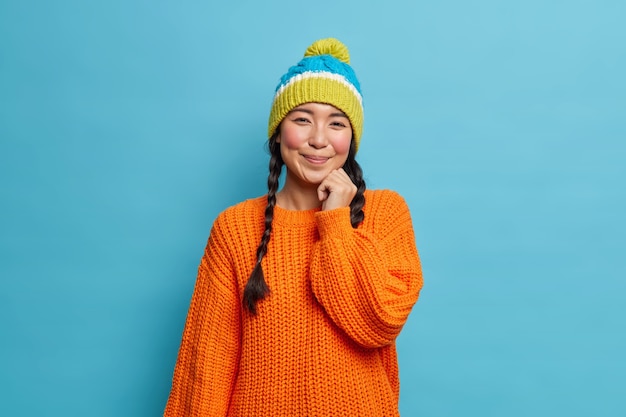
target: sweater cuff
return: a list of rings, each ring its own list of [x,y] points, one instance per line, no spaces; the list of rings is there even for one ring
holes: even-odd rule
[[[319,233],[321,238],[327,237],[332,238],[343,238],[352,234],[352,227],[350,219],[350,207],[342,207],[336,209],[324,211],[320,211],[315,214]]]

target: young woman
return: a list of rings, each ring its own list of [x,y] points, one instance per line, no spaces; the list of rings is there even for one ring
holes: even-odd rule
[[[282,77],[275,94],[269,120],[269,160],[268,195],[239,203],[221,213],[215,221],[200,265],[164,416],[398,416],[399,383],[395,341],[418,297],[423,282],[409,210],[400,195],[388,190],[366,191],[361,169],[355,159],[361,138],[363,115],[360,85],[349,63],[348,49],[336,39],[323,39],[309,46],[303,59]],[[283,188],[278,192],[279,178],[284,165],[287,169]]]

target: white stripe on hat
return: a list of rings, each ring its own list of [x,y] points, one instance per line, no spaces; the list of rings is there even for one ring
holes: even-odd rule
[[[286,84],[280,86],[275,95],[273,100],[275,100],[291,85],[296,82],[312,78],[324,78],[334,80],[339,82],[347,87],[356,97],[361,105],[362,107],[362,99],[361,95],[352,83],[351,83],[343,76],[339,74],[326,71],[307,71],[300,74],[295,75],[288,80]]]

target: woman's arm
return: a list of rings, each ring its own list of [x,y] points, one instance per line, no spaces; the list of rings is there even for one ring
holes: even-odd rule
[[[240,350],[240,303],[225,242],[225,236],[217,218],[213,227],[199,267],[198,275],[188,314],[174,373],[172,388],[164,413],[165,417],[184,416],[226,416],[237,372]]]
[[[314,294],[334,323],[342,329],[357,343],[365,347],[375,348],[391,344],[400,332],[419,294],[422,284],[421,267],[415,243],[410,213],[404,200],[397,193],[390,191],[379,191],[369,206],[364,224],[356,230],[351,227],[349,209],[345,207],[316,213],[320,240],[316,243],[312,260],[310,277]]]

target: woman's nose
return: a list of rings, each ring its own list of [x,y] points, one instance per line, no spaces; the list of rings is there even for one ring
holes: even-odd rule
[[[324,129],[314,126],[311,130],[309,141],[309,145],[317,149],[322,148],[327,146],[328,142],[325,134]]]

